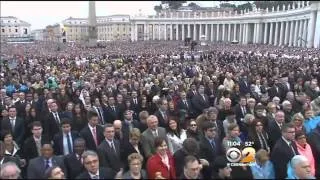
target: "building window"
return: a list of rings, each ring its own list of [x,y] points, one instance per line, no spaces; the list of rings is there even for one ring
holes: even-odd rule
[[[11,32],[11,29],[9,29],[9,32]]]
[[[18,31],[18,29],[15,29],[16,34]]]
[[[2,29],[2,33],[6,32],[5,31],[5,29]]]

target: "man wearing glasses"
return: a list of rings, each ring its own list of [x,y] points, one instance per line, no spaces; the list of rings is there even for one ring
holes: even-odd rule
[[[289,123],[283,125],[281,130],[282,136],[282,137],[278,139],[274,147],[273,148],[271,155],[271,160],[274,165],[276,179],[282,179],[286,178],[287,174],[287,165],[288,163],[294,156],[299,154],[295,143],[293,143],[295,136],[295,129],[293,124]]]

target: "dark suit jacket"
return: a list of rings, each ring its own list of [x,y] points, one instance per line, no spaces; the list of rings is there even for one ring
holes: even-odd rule
[[[47,117],[45,118],[44,127],[44,131],[48,136],[51,139],[49,140],[53,140],[54,135],[58,133],[59,132],[61,128],[60,124],[57,123],[53,115],[53,113],[48,113]],[[58,113],[60,119],[60,123],[63,117],[63,114],[59,112]]]
[[[200,94],[196,94],[198,95],[193,96],[192,101],[191,99],[193,109],[194,109],[196,116],[200,115],[201,113],[202,115],[203,109],[209,108],[210,107],[209,100],[208,96],[206,94],[204,95],[206,100],[204,100],[202,96]]]
[[[106,107],[103,108],[104,112],[103,116],[104,116],[105,123],[110,123],[112,124],[114,120],[119,119],[120,119],[120,115],[119,117],[120,112],[119,107],[118,108],[115,104],[115,110],[117,111],[113,111],[111,107],[110,106]]]
[[[80,132],[80,136],[85,139],[86,143],[86,146],[88,150],[92,150],[96,151],[97,147],[94,141],[94,139],[90,129],[87,124],[87,126],[83,128]],[[103,141],[104,137],[103,132],[103,128],[100,126],[96,126],[96,130],[97,136],[98,145]]]
[[[281,90],[278,86],[278,92],[276,86],[272,86],[272,87],[268,89],[268,95],[269,95],[271,99],[276,96],[279,97],[281,96]]]
[[[102,179],[114,179],[115,176],[117,172],[115,172],[111,169],[110,168],[100,167],[99,170],[99,178]],[[86,171],[80,174],[80,175],[75,178],[77,179],[91,179],[90,175],[89,175],[88,171]]]
[[[33,158],[39,157],[38,156],[38,154],[36,144],[34,140],[33,136],[31,136],[25,140],[24,144],[22,150],[23,148],[23,157],[26,158],[27,161]],[[41,140],[41,144],[42,146],[45,142],[46,143],[50,142],[49,138],[45,135],[42,135]]]
[[[247,86],[243,80],[240,80],[239,85],[239,89],[242,94],[245,94],[250,93],[250,84],[251,83],[247,82]]]
[[[63,147],[63,134],[60,130],[60,132],[56,134],[55,135],[53,139],[53,147],[55,155],[63,155],[64,152]],[[71,131],[72,143],[73,143],[75,139],[79,137],[79,133],[75,131]]]
[[[209,167],[204,168],[203,171],[204,178],[210,178],[211,176],[211,172],[213,168],[213,163],[216,157],[223,154],[222,147],[222,146],[220,142],[216,137],[215,142],[215,148],[213,149],[209,141],[203,136],[200,139],[200,158],[206,159],[209,163]]]
[[[133,153],[138,153],[131,143],[127,142],[128,143],[124,143],[120,144],[120,152],[121,160],[124,166],[125,170],[129,170],[128,161],[128,156]],[[144,157],[145,157],[143,149],[141,142],[138,144],[138,148],[140,152],[140,154]],[[146,159],[145,158],[143,164],[142,168],[146,167],[145,166]]]
[[[288,145],[283,139],[282,136],[276,143],[271,153],[271,155],[270,159],[272,162],[274,166],[275,171],[275,175],[276,179],[283,179],[287,177],[287,165],[294,155],[291,148]],[[297,147],[296,147],[295,143],[292,143],[293,149],[294,149],[296,154],[298,155]]]
[[[278,139],[282,136],[281,134],[281,130],[279,126],[277,124],[275,120],[270,120],[272,121],[269,121],[268,125],[268,129],[267,131],[270,136],[269,135],[270,139],[270,142],[271,148],[274,146]]]
[[[156,116],[157,116],[159,122],[159,126],[162,127],[167,128],[168,126],[168,122],[165,122],[165,121],[164,117],[163,117],[161,112],[158,110],[153,114]],[[166,110],[167,117],[168,119],[169,115],[168,110],[167,112]]]
[[[125,142],[129,142],[129,138],[130,130],[129,125],[125,122],[127,121],[122,121],[122,129],[121,129],[123,136],[123,141]],[[140,126],[140,122],[134,119],[131,123],[132,123],[133,128],[138,128],[138,129],[142,128]]]
[[[75,179],[79,174],[85,170],[85,168],[83,164],[77,158],[76,154],[74,153],[73,153],[65,156],[64,161],[65,166],[68,173],[68,176],[65,176],[69,179]]]
[[[26,99],[23,103],[20,101],[17,102],[16,101],[15,106],[17,110],[17,116],[22,117],[26,116],[25,115],[25,109],[27,102],[26,104]]]
[[[13,137],[14,139],[20,147],[22,144],[24,139],[25,125],[25,124],[23,119],[19,117],[16,117],[14,130],[13,131]],[[1,123],[2,131],[5,130],[11,131],[12,129],[11,123],[9,118],[5,118],[7,119],[3,119]]]
[[[44,179],[45,177],[45,161],[43,157],[41,156],[30,160],[27,170],[27,175],[28,179]],[[51,162],[52,162],[52,166],[59,166],[63,171],[66,176],[67,174],[63,160],[63,156],[53,156]]]
[[[184,100],[179,99],[181,100],[178,100],[177,105],[177,109],[180,110],[186,110],[186,113],[190,116],[194,116],[194,111],[192,107],[192,104],[190,99],[186,99],[187,101],[188,106],[185,105],[183,101]]]
[[[112,168],[115,172],[118,172],[123,166],[120,155],[120,142],[114,139],[113,141],[116,149],[116,154],[114,151],[107,141],[105,140],[103,140],[99,146],[98,145],[97,151],[99,158],[100,166]]]

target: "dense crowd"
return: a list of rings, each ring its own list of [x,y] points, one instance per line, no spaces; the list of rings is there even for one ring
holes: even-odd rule
[[[267,179],[281,178],[304,179],[320,178],[320,50],[290,47],[277,47],[266,45],[212,44],[196,47],[194,52],[180,42],[170,41],[148,41],[146,42],[108,42],[105,48],[87,48],[80,44],[62,44],[43,42],[38,42],[31,44],[1,44],[0,117],[1,140],[0,145],[0,178],[49,179],[53,178],[104,179],[108,178],[129,179]],[[248,156],[236,159],[234,149],[244,150],[252,147],[255,151],[250,155],[254,160],[244,161]]]

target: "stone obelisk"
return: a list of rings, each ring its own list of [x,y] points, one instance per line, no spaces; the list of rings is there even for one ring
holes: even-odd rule
[[[96,12],[95,1],[89,1],[89,9],[88,26],[88,46],[91,47],[95,47],[97,44],[97,30],[96,25],[97,27]]]

